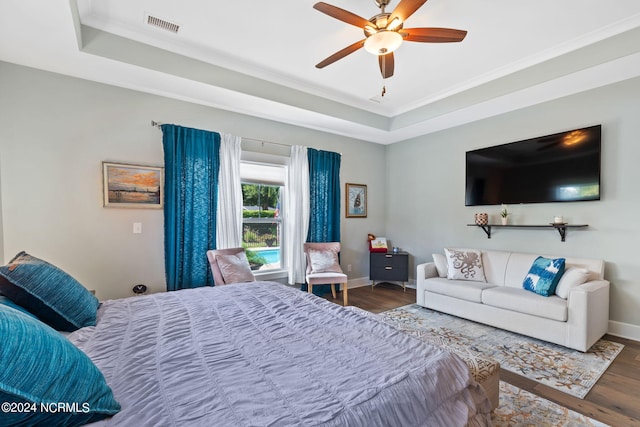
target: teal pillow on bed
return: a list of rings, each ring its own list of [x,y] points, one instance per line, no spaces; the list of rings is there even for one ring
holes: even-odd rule
[[[62,335],[40,321],[18,310],[0,304],[0,336],[2,340],[0,347],[0,402],[9,409],[15,408],[17,411],[1,411],[0,425],[27,425],[76,426],[100,420],[119,412],[120,406],[116,401],[102,374],[89,358]]]
[[[82,327],[95,325],[99,301],[88,290],[72,277],[58,268],[25,252],[20,252],[5,266],[0,267],[0,292],[20,306],[57,330],[73,331]]]
[[[565,270],[565,258],[552,259],[539,256],[533,263],[523,282],[523,288],[525,289],[547,297],[553,295],[560,279]]]
[[[16,304],[4,295],[0,294],[0,305],[4,305],[15,309],[20,311],[33,317],[35,317],[32,313],[28,312],[25,308],[20,306]]]

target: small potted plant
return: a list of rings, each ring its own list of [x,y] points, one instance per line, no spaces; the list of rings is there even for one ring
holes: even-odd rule
[[[508,210],[507,205],[503,204],[502,205],[500,213],[502,225],[507,225],[509,213]]]

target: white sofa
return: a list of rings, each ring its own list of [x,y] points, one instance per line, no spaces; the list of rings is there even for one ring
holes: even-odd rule
[[[566,299],[554,295],[547,297],[523,289],[523,281],[538,254],[481,250],[481,256],[486,282],[459,280],[450,280],[439,275],[434,262],[417,265],[417,304],[435,310],[550,342],[585,352],[607,332],[609,316],[609,282],[604,279],[604,260],[565,257],[566,268],[579,267],[586,270],[586,282],[571,288]],[[443,255],[433,255],[440,258],[440,270]],[[552,259],[559,256],[545,256]]]

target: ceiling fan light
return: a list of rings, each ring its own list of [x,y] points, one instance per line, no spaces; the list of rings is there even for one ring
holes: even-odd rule
[[[383,30],[372,35],[365,40],[364,46],[367,51],[375,55],[384,55],[394,51],[402,44],[403,38],[398,32]]]
[[[378,28],[386,28],[388,23],[388,14],[379,14],[373,19],[375,19],[375,23]]]
[[[386,29],[390,31],[395,31],[402,27],[402,21],[400,18],[396,17],[387,25]]]
[[[368,25],[364,27],[364,29],[365,35],[368,37],[374,34],[378,31],[378,29],[372,26],[368,26]]]

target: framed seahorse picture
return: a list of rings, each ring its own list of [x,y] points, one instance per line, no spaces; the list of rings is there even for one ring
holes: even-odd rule
[[[345,193],[346,201],[346,208],[345,213],[347,218],[367,218],[367,186],[362,184],[346,183],[346,189]]]

